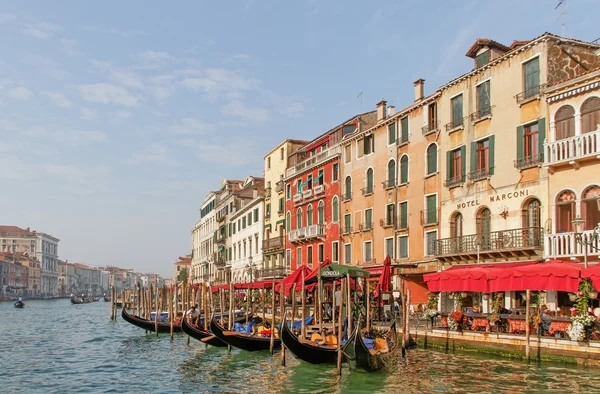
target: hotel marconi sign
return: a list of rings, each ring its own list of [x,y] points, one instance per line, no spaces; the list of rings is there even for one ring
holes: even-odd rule
[[[522,190],[514,191],[502,193],[496,193],[487,197],[479,199],[480,198],[473,199],[460,203],[456,203],[456,209],[461,210],[469,207],[473,207],[477,206],[482,205],[483,202],[493,204],[499,202],[504,202],[514,200],[522,199],[530,196],[529,189]]]

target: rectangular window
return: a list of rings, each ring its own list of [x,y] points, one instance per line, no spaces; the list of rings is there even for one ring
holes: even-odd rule
[[[365,147],[364,139],[362,138],[357,141],[357,158],[362,158],[364,154],[364,145]]]
[[[306,186],[307,184],[307,190],[311,190],[312,188],[312,175],[309,175],[307,179]]]
[[[284,158],[284,148],[281,148],[280,151],[280,160],[283,160]]]
[[[368,230],[372,229],[372,210],[370,207],[369,209],[365,209],[365,219],[363,228],[364,230]]]
[[[477,86],[477,118],[480,118],[489,115],[491,112],[490,86],[490,80],[484,82]]]
[[[271,159],[269,156],[267,159],[267,169],[270,169],[271,167]]]
[[[286,199],[291,199],[291,185],[287,184],[289,185],[286,185]]]
[[[300,194],[302,191],[303,185],[302,178],[299,178],[297,181],[297,194]]]
[[[487,170],[489,167],[489,139],[477,141],[477,169],[481,171],[482,170]]]
[[[351,221],[351,214],[345,214],[344,217],[344,224],[343,233],[350,233],[352,232]]]
[[[437,195],[430,195],[426,197],[426,208],[425,213],[424,224],[433,224],[437,223]]]
[[[524,99],[536,96],[540,93],[540,82],[539,57],[537,57],[524,64],[523,69],[523,74],[524,82],[523,80],[524,90]]]
[[[283,214],[284,210],[284,199],[282,198],[279,199],[278,210],[278,214]]]
[[[345,244],[344,247],[344,263],[348,265],[350,265],[352,261],[352,251],[351,249],[352,245],[350,244]]]
[[[390,145],[395,144],[396,140],[396,126],[395,122],[388,125],[388,145]]]
[[[242,219],[242,229],[245,229],[246,227],[246,219],[245,215]]]
[[[324,183],[324,170],[322,169],[320,169],[318,173],[318,183],[319,185],[323,185]]]
[[[364,154],[366,155],[370,154],[374,152],[374,135],[373,134],[369,135],[368,135],[363,138],[364,150]]]
[[[455,128],[459,127],[463,125],[463,117],[464,119],[463,110],[463,95],[461,94],[451,99],[452,117],[451,128]]]
[[[425,253],[428,257],[435,254],[435,245],[437,238],[437,231],[433,231],[431,232],[426,232],[425,235],[425,242],[426,240],[425,249]]]
[[[398,258],[408,258],[408,236],[399,236],[398,239]]]
[[[258,221],[259,209],[257,208],[255,208],[253,212],[253,218],[254,222],[257,222]]]
[[[298,247],[296,253],[297,264],[295,265],[298,267],[303,265],[302,252],[302,248],[300,247]]]
[[[248,226],[252,225],[252,213],[248,213],[247,216],[247,220]]]
[[[537,157],[539,154],[539,131],[538,122],[530,125],[524,126],[523,144],[524,152],[524,157]]]
[[[399,229],[404,229],[408,228],[408,202],[407,201],[399,203]]]
[[[494,174],[494,143],[495,139],[493,135],[485,139],[472,142],[471,147],[471,172],[470,176],[473,181],[475,181],[486,178]]]
[[[351,162],[352,158],[352,149],[351,145],[348,145],[344,147],[345,153],[345,159],[344,163],[347,164]]]
[[[324,260],[324,244],[319,244],[318,247],[318,263],[322,263]]]
[[[333,241],[332,244],[332,262],[337,263],[339,262],[339,241]]]
[[[351,124],[343,126],[343,134],[345,137],[345,135],[353,133],[356,129],[357,128],[356,124]]]
[[[482,67],[483,66],[489,63],[490,57],[490,52],[491,51],[487,50],[486,51],[476,56],[476,68]]]
[[[288,249],[286,251],[286,268],[290,269],[291,267],[291,251],[292,250]]]
[[[385,257],[389,256],[392,259],[394,259],[394,239],[392,238],[386,238],[385,241]]]
[[[364,244],[364,261],[365,263],[370,262],[372,262],[372,241],[365,241]]]
[[[401,119],[401,129],[400,144],[408,142],[409,138],[409,126],[408,117],[405,117]]]
[[[393,226],[395,223],[396,218],[395,217],[395,206],[392,202],[392,204],[388,204],[386,207],[386,215],[385,222],[386,226]]]
[[[428,129],[429,131],[436,130],[437,128],[437,103],[433,103],[428,106]]]
[[[307,264],[309,268],[313,268],[313,248],[312,246],[308,246],[307,249]]]
[[[334,163],[333,166],[332,177],[332,181],[335,182],[339,180],[339,165],[338,163]]]

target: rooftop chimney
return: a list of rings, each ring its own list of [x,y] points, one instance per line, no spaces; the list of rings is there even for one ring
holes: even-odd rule
[[[380,121],[385,119],[386,117],[386,105],[387,103],[384,99],[377,104],[377,121]]]
[[[394,115],[395,113],[395,106],[391,105],[389,107],[388,105],[388,110],[387,115],[388,117]]]
[[[27,227],[26,230],[28,232],[30,232],[30,227]]]
[[[423,79],[418,79],[418,80],[414,82],[415,100],[415,102],[422,100],[424,96],[424,84],[425,80]]]

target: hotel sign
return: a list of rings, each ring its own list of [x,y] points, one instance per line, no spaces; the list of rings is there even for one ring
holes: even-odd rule
[[[528,188],[523,190],[505,193],[497,193],[490,196],[485,199],[472,199],[468,201],[456,204],[458,210],[481,205],[481,201],[492,203],[511,200],[515,200],[529,196],[529,192]]]

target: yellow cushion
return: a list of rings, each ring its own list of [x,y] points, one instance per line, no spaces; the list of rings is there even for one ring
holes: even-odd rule
[[[387,348],[387,342],[382,338],[376,338],[375,341],[375,348],[376,350],[385,349]]]
[[[310,340],[314,342],[318,340],[323,340],[323,338],[320,334],[316,333],[313,333]]]
[[[328,335],[325,340],[325,343],[329,345],[337,345],[337,337],[336,337],[332,335]]]

